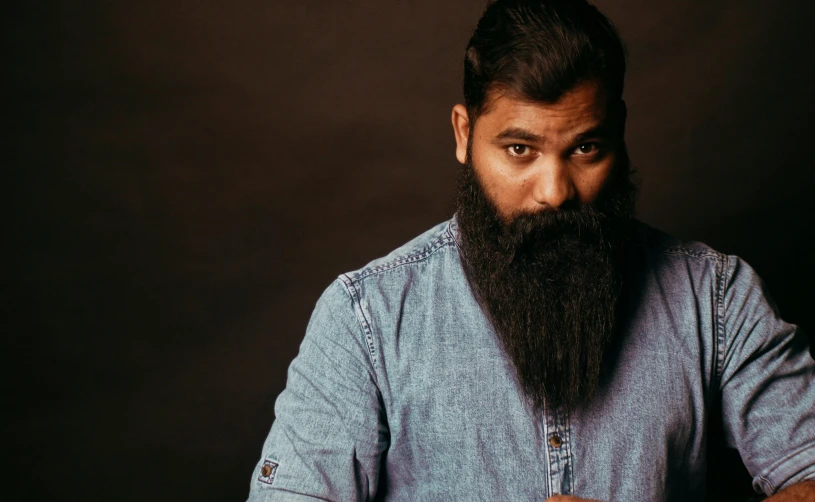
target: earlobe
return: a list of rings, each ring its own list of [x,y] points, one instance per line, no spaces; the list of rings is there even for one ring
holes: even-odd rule
[[[465,105],[458,104],[453,107],[451,119],[456,143],[456,156],[458,161],[462,164],[466,163],[468,141],[470,132],[470,123]]]

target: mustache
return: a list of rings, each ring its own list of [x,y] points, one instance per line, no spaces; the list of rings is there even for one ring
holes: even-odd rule
[[[521,213],[514,215],[499,234],[503,245],[508,248],[521,248],[534,242],[545,243],[584,238],[588,235],[602,235],[606,216],[591,205],[583,205],[575,208],[544,209],[534,213]]]
[[[596,205],[588,204],[563,208],[546,208],[533,213],[526,212],[513,214],[507,221],[500,217],[494,208],[483,206],[491,206],[490,201],[482,199],[482,210],[479,216],[487,219],[485,231],[474,237],[482,242],[482,249],[492,252],[495,265],[508,266],[533,257],[548,256],[552,259],[580,256],[586,252],[587,247],[597,252],[610,252],[618,243],[615,220]]]

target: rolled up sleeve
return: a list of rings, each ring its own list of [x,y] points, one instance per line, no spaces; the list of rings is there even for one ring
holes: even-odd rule
[[[276,416],[251,482],[249,501],[328,500],[336,501],[367,500],[376,495],[381,457],[387,446],[388,431],[382,409],[370,347],[362,327],[356,316],[352,298],[341,281],[337,280],[323,293],[314,310],[298,355],[289,367],[286,387],[275,403]]]
[[[720,312],[720,343],[719,362],[723,420],[728,443],[737,449],[753,479],[753,488],[768,495],[805,479],[815,479],[815,362],[810,354],[808,338],[797,326],[784,322],[768,295],[764,284],[752,268],[738,257],[727,257],[723,299]]]

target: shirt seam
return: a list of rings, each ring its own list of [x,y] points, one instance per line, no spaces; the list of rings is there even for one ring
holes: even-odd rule
[[[368,350],[368,356],[374,370],[374,378],[379,386],[378,363],[377,353],[373,335],[372,324],[362,307],[362,295],[357,285],[364,279],[404,266],[416,263],[427,259],[437,251],[449,246],[453,240],[449,221],[444,230],[428,244],[421,248],[396,259],[374,267],[364,269],[354,276],[348,273],[340,274],[339,278],[352,301],[355,316],[365,336],[366,345]]]
[[[675,246],[669,247],[665,247],[657,245],[654,245],[654,249],[668,255],[683,255],[698,258],[712,258],[718,260],[722,259],[723,254],[714,250],[696,251],[688,248]]]
[[[406,255],[398,257],[388,262],[368,268],[363,269],[353,276],[346,274],[341,274],[349,281],[355,283],[362,281],[368,277],[380,274],[403,266],[408,265],[422,261],[428,258],[440,249],[447,247],[452,243],[453,239],[449,232],[449,222],[447,231],[443,232],[432,241],[420,249],[410,252]]]
[[[763,483],[768,488],[769,488],[770,495],[775,494],[777,490],[775,486],[765,477],[762,475],[758,475],[757,478],[759,480],[759,484]],[[762,490],[764,490],[764,487],[762,487]]]
[[[764,472],[755,477],[760,480],[764,481],[771,490],[770,495],[777,493],[779,489],[812,465],[806,462],[801,462],[800,458],[807,459],[806,455],[811,449],[813,445],[809,444],[799,448],[793,453],[782,460],[777,462]],[[795,483],[809,479],[804,477]],[[797,468],[794,473],[790,474],[789,471]],[[776,483],[770,481],[771,477]],[[781,477],[785,479],[777,479]]]
[[[373,368],[377,369],[377,360],[370,323],[361,307],[360,295],[359,291],[351,280],[343,273],[339,278],[342,282],[346,291],[352,302],[355,316],[365,336],[366,345],[368,350],[368,356]],[[373,372],[378,385],[378,375],[377,371]]]
[[[724,255],[717,261],[716,280],[717,284],[716,299],[717,316],[716,329],[716,370],[717,388],[719,388],[723,377],[726,341],[726,325],[725,321],[726,309],[725,300],[726,290],[726,286],[730,278],[730,260],[728,256]]]
[[[278,486],[279,487],[271,487],[265,490],[263,502],[269,502],[272,497],[284,497],[289,498],[293,495],[300,499],[306,499],[318,501],[331,501],[329,499],[301,492],[283,487],[282,488]]]
[[[569,471],[569,488],[570,492],[569,495],[574,496],[575,492],[575,486],[574,488],[576,472],[573,455],[572,454],[572,439],[571,416],[567,413],[565,416],[565,423],[567,439],[567,464]]]
[[[545,483],[548,497],[553,496],[553,487],[551,479],[551,460],[548,442],[549,436],[548,417],[545,411],[541,414],[541,418],[543,426],[544,451],[545,455],[546,468]]]
[[[708,258],[721,259],[723,253],[712,248],[701,242],[695,241],[686,241],[664,233],[639,220],[634,220],[637,224],[636,227],[634,240],[640,241],[641,245],[655,252],[661,251],[666,254],[680,254],[700,258]],[[668,242],[664,242],[667,238]]]

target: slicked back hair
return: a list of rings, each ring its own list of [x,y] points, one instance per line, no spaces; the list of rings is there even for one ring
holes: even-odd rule
[[[567,92],[585,80],[596,79],[601,81],[610,103],[620,100],[622,96],[626,63],[625,48],[614,26],[596,7],[584,0],[495,0],[489,3],[470,40],[465,54],[463,87],[465,103],[472,128],[478,116],[488,111],[486,107],[490,91],[498,91],[513,98],[548,103],[555,103]]]

